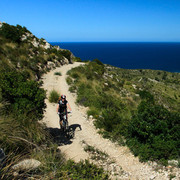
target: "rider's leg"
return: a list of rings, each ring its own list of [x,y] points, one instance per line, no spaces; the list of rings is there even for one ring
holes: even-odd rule
[[[63,119],[61,115],[59,115],[59,123],[61,130],[62,128]]]
[[[59,122],[61,128],[62,126],[63,121],[61,120]]]

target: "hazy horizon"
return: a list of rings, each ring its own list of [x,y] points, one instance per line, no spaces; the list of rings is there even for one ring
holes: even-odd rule
[[[166,41],[47,41],[50,43],[180,43],[180,41],[175,42],[177,41],[168,41],[170,42]]]

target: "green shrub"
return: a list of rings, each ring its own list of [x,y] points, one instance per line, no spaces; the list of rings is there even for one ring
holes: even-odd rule
[[[74,57],[73,60],[75,62],[84,62],[80,59],[82,58],[76,57]]]
[[[67,77],[66,80],[67,84],[70,85],[71,85],[73,81],[71,77]]]
[[[46,139],[46,134],[43,129],[44,127],[38,123],[36,121],[32,120],[30,115],[27,116],[23,115],[12,117],[14,115],[9,115],[11,116],[1,116],[0,123],[0,140],[1,148],[3,148],[6,153],[12,152],[16,153],[20,153],[24,152],[28,153],[32,151],[32,149],[43,144]]]
[[[79,74],[76,72],[75,72],[71,74],[71,77],[75,79],[79,78]]]
[[[70,61],[71,59],[71,52],[68,50],[64,50],[59,52]]]
[[[69,160],[65,166],[63,168],[66,173],[67,171],[67,179],[88,179],[86,180],[93,179],[91,180],[99,179],[106,180],[104,179],[109,179],[109,177],[107,173],[106,174],[102,168],[99,168],[95,165],[91,164],[88,160],[82,161],[78,163],[72,162],[74,161]]]
[[[21,37],[24,33],[25,35],[25,32],[30,32],[25,28],[27,27],[21,27],[20,25],[14,26],[10,25],[6,23],[3,23],[2,27],[0,29],[0,35],[1,35],[6,38],[12,41],[19,43],[21,42]]]
[[[95,108],[92,108],[87,111],[88,116],[92,115],[94,118],[98,118],[99,114],[99,110]]]
[[[54,75],[61,76],[62,76],[62,73],[60,72],[55,72]]]
[[[50,93],[49,98],[49,102],[53,103],[57,103],[60,96],[56,90],[52,90]]]
[[[140,96],[143,100],[148,100],[146,101],[154,102],[154,98],[152,94],[150,92],[143,90],[145,91],[140,91],[138,92]]]
[[[140,156],[141,160],[149,160],[147,159],[156,160],[178,158],[178,154],[180,153],[178,149],[179,140],[180,136],[179,131],[180,133],[180,127],[178,122],[180,121],[180,114],[171,112],[164,108],[151,102],[142,101],[139,105],[137,115],[135,115],[129,125],[128,130],[128,144],[131,149],[135,154]]]
[[[1,82],[0,87],[2,91],[2,97],[4,101],[8,101],[10,103],[9,106],[8,110],[9,112],[13,111],[16,114],[33,113],[35,118],[42,118],[43,111],[45,107],[45,101],[44,103],[45,95],[45,91],[39,87],[39,85],[36,81],[26,80],[26,77],[16,71],[13,71],[9,72],[1,72],[0,75]]]
[[[69,86],[69,90],[71,93],[75,93],[77,89],[78,88],[74,85],[70,87]]]

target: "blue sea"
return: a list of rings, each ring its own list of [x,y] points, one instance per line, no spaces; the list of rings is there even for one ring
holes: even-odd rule
[[[50,44],[59,46],[64,49],[69,49],[76,57],[80,57],[83,60],[92,60],[96,58],[103,62],[103,63],[112,65],[118,67],[128,69],[144,69],[163,70],[171,72],[180,72],[180,43],[142,43],[134,43],[126,42],[128,43],[120,42],[61,42],[51,42]]]

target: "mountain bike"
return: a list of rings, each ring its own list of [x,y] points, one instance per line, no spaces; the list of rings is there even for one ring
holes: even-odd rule
[[[59,114],[61,116],[62,114],[62,125],[60,125],[60,127],[62,131],[66,136],[68,138],[73,138],[73,129],[71,128],[69,128],[69,126],[67,118],[67,114],[72,113],[70,112],[63,112]]]

